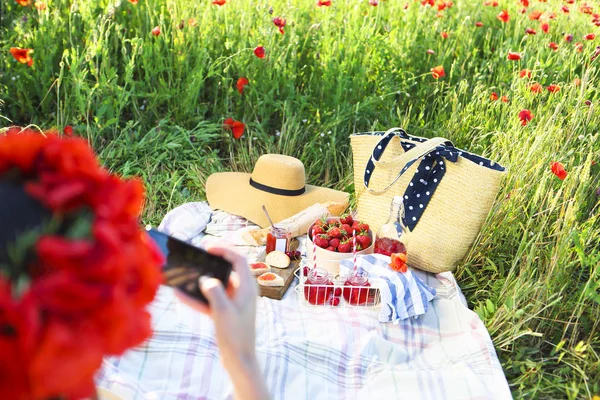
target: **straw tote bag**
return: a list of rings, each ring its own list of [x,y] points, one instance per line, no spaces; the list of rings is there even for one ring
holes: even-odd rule
[[[387,131],[356,134],[350,135],[354,166],[354,179],[357,201],[358,217],[368,223],[374,232],[387,221],[393,196],[403,196],[405,209],[404,223],[408,228],[406,238],[408,266],[435,273],[453,270],[464,257],[476,238],[494,202],[500,187],[501,180],[506,171],[504,167],[490,160],[454,147],[449,140],[442,138],[428,139],[409,135],[398,127]]]

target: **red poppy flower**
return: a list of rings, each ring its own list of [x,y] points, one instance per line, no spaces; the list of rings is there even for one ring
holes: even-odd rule
[[[151,32],[153,36],[159,36],[161,34],[161,30],[159,26],[157,26],[153,28]]]
[[[541,30],[545,33],[548,33],[549,31],[549,24],[545,22],[541,23],[540,26]]]
[[[567,6],[562,6],[561,9],[562,12],[565,13],[569,13],[570,10],[569,9]]]
[[[564,36],[564,40],[570,43],[573,39],[573,35],[571,34],[565,34]]]
[[[22,6],[29,6],[31,4],[31,0],[16,0],[17,3]]]
[[[47,4],[42,1],[36,1],[34,4],[35,8],[39,11],[43,11],[47,9]]]
[[[563,164],[559,162],[552,162],[550,166],[551,172],[561,180],[564,180],[567,176],[568,174],[565,169]]]
[[[521,5],[525,7],[528,7],[529,5],[529,0],[520,0]]]
[[[590,34],[586,34],[584,37],[585,40],[594,40],[596,36],[594,33],[588,33]]]
[[[541,19],[546,18],[551,20],[556,19],[556,14],[553,12],[549,13],[544,13],[541,17]]]
[[[433,7],[435,4],[435,0],[422,0],[421,3],[422,6],[426,6],[428,5]]]
[[[573,81],[574,86],[580,86],[581,82],[582,81],[578,78],[575,78]]]
[[[445,71],[443,66],[436,66],[430,70],[434,79],[437,79],[446,76]]]
[[[581,42],[577,42],[575,45],[575,48],[577,52],[582,52],[583,50],[583,44]]]
[[[519,77],[522,78],[531,78],[532,73],[531,70],[526,69],[522,69],[519,73]]]
[[[558,44],[554,42],[550,42],[548,46],[553,50],[556,51],[558,50]]]
[[[438,0],[437,5],[437,7],[438,11],[442,11],[446,8],[451,6],[451,2],[450,5],[443,0]],[[438,14],[440,14],[439,12]]]
[[[483,2],[484,6],[490,6],[494,7],[498,6],[498,2],[494,0],[487,0]]]
[[[521,55],[520,53],[514,52],[510,52],[509,50],[507,57],[508,60],[517,61],[515,60],[520,60],[522,56]]]
[[[504,94],[501,98],[501,101],[505,103],[508,103],[509,102],[509,98],[505,95]]]
[[[73,127],[69,125],[68,125],[64,127],[63,132],[65,135],[70,137],[73,136],[73,131],[74,133]]]
[[[565,3],[570,4],[574,4],[575,0],[565,0]]]
[[[136,5],[138,4],[138,0],[128,0],[131,4]]]
[[[560,91],[560,86],[555,84],[552,84],[548,86],[547,89],[550,93],[558,93],[556,92]]]
[[[506,23],[510,20],[510,17],[507,11],[508,10],[502,10],[497,16],[498,19],[503,22]]]
[[[593,11],[592,7],[587,4],[584,4],[580,6],[580,11],[583,13],[588,14],[592,14],[593,12]]]
[[[528,28],[525,30],[526,34],[532,35],[536,35],[537,32],[532,28]]]
[[[440,36],[444,39],[448,38],[448,33],[444,31],[443,30],[440,34]]]
[[[530,20],[539,20],[542,14],[542,12],[535,10],[530,13],[528,17],[529,17]]]
[[[475,23],[475,26],[478,27],[482,27],[483,25],[483,23],[479,21]]]
[[[320,7],[324,6],[328,7],[331,6],[331,0],[318,0],[316,3],[317,6]]]
[[[224,127],[227,129],[231,130],[234,138],[238,139],[243,135],[245,128],[245,124],[239,121],[234,120],[231,118],[229,118],[224,121]]]
[[[265,56],[265,48],[262,46],[257,46],[254,50],[254,52],[255,56],[261,59],[263,59]]]
[[[431,55],[435,54],[434,50],[430,49],[429,48],[426,52]]]
[[[493,101],[499,100],[497,99],[499,98],[497,93],[496,92],[492,92],[490,96],[490,100]]]
[[[528,122],[532,120],[534,116],[533,115],[530,110],[526,109],[524,109],[520,111],[518,115],[519,119],[521,122],[522,126],[526,126]]]
[[[242,94],[245,87],[245,86],[249,84],[249,82],[247,78],[245,77],[240,77],[237,82],[236,87],[240,94]]]
[[[226,4],[226,0],[212,0],[212,4],[215,5],[222,6]]]
[[[379,5],[379,1],[377,0],[369,0],[369,5],[373,6],[377,6]]]
[[[537,83],[533,83],[530,87],[530,91],[534,93],[539,93],[542,91],[543,87],[542,85],[536,82]]]
[[[276,26],[279,28],[279,32],[282,34],[284,34],[284,28],[286,24],[286,19],[279,17],[277,17],[272,20],[275,26]]]
[[[28,66],[32,66],[34,62],[34,61],[30,55],[34,52],[33,49],[13,47],[11,47],[9,51],[18,62],[23,64],[27,64]]]

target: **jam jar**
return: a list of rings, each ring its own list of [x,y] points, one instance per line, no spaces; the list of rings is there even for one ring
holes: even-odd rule
[[[368,273],[363,270],[359,270],[356,274],[352,273],[347,278],[344,284],[343,295],[346,302],[352,305],[366,305],[369,301],[370,284],[368,278]]]
[[[309,303],[315,305],[324,305],[328,302],[332,295],[334,290],[333,282],[332,282],[330,274],[325,270],[320,268],[313,268],[308,273],[304,286],[304,296]]]
[[[266,247],[266,253],[268,254],[273,251],[278,250],[283,252],[287,252],[289,247],[289,242],[291,238],[291,232],[287,229],[273,226],[267,236]]]

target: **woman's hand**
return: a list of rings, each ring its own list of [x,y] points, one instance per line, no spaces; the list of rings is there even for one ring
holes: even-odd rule
[[[255,335],[256,301],[257,292],[256,281],[251,274],[245,257],[237,253],[233,249],[221,247],[214,247],[207,249],[211,254],[223,257],[233,265],[233,272],[226,290],[218,279],[202,277],[199,281],[200,289],[209,302],[208,306],[190,297],[179,291],[175,292],[180,300],[194,309],[210,316],[214,320],[217,343],[221,353],[223,364],[228,371],[234,384],[237,399],[265,399],[269,397],[255,354]]]

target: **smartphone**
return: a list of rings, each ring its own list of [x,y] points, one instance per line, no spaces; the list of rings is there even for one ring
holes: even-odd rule
[[[203,249],[194,246],[161,232],[151,228],[147,229],[147,233],[159,247],[166,260],[162,270],[166,285],[174,287],[182,291],[188,295],[199,300],[204,303],[209,304],[199,288],[198,280],[200,276],[212,277],[220,280],[225,288],[228,286],[229,279],[232,268],[232,264],[221,257],[213,255]]]

